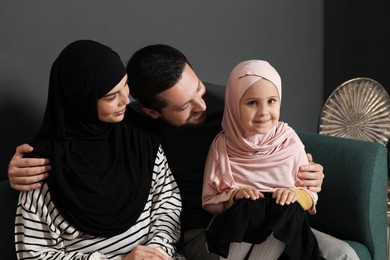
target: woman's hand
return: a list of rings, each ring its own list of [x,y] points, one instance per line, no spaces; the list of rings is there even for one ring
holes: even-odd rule
[[[155,248],[150,247],[141,245],[137,245],[127,256],[122,259],[125,260],[168,260],[169,258],[161,249]]]

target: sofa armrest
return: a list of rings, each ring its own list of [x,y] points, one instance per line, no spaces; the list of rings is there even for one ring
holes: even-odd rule
[[[387,259],[387,148],[381,144],[344,138],[327,136],[310,133],[300,133],[299,135],[305,145],[306,152],[311,153],[315,162],[323,165],[325,176],[317,206],[317,214],[309,217],[312,227],[341,239],[354,241],[364,244],[370,252],[373,259]]]

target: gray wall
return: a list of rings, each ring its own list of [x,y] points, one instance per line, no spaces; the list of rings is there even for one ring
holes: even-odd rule
[[[42,118],[46,102],[49,72],[52,63],[62,49],[69,43],[77,39],[94,39],[110,46],[120,54],[125,63],[134,51],[148,44],[161,43],[169,44],[181,50],[187,55],[199,77],[204,81],[224,84],[229,72],[238,62],[248,59],[266,59],[279,71],[283,83],[282,120],[288,122],[298,131],[316,132],[318,118],[323,102],[323,1],[302,0],[288,1],[242,0],[238,1],[216,0],[212,1],[146,0],[96,0],[92,1],[72,0],[63,1],[45,0],[23,1],[3,0],[0,9],[0,114],[2,121],[0,129],[0,179],[5,179],[8,163],[17,145],[28,141],[38,129]]]

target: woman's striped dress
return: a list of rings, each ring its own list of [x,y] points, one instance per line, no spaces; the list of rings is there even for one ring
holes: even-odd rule
[[[27,192],[21,192],[17,209],[15,225],[15,236],[16,250],[18,259],[121,259],[129,253],[135,246],[140,244],[163,249],[171,258],[177,258],[174,245],[180,237],[180,227],[181,199],[178,187],[169,168],[164,152],[160,146],[155,162],[149,197],[144,209],[136,224],[122,234],[107,238],[87,235],[77,230],[60,215],[52,201],[47,184],[42,185],[41,189]]]

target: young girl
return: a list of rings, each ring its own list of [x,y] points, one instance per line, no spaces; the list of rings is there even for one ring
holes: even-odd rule
[[[82,40],[71,43],[63,50],[53,64],[50,75],[49,92],[45,114],[40,131],[31,143],[34,147],[33,157],[39,156],[49,158],[53,168],[49,177],[40,189],[21,193],[17,209],[15,228],[16,251],[18,259],[157,259],[164,260],[176,258],[174,243],[178,241],[180,234],[180,226],[181,200],[178,187],[169,168],[158,138],[149,132],[135,112],[125,111],[129,101],[129,91],[125,69],[120,57],[111,48],[90,40]]]
[[[305,210],[314,211],[318,195],[304,188],[295,186],[299,166],[308,164],[304,146],[293,129],[285,123],[279,121],[282,92],[280,75],[268,62],[260,60],[249,60],[239,64],[232,70],[226,85],[225,107],[222,123],[223,130],[214,140],[210,148],[206,164],[203,185],[202,201],[204,209],[215,215],[206,234],[209,251],[231,259],[242,259],[248,255],[252,259],[276,259],[281,255],[286,259],[319,259],[319,251],[317,242],[310,228]],[[261,245],[268,237],[275,240],[280,249],[276,250],[277,246],[273,245],[273,252],[269,252]],[[228,254],[230,245],[232,253]]]

